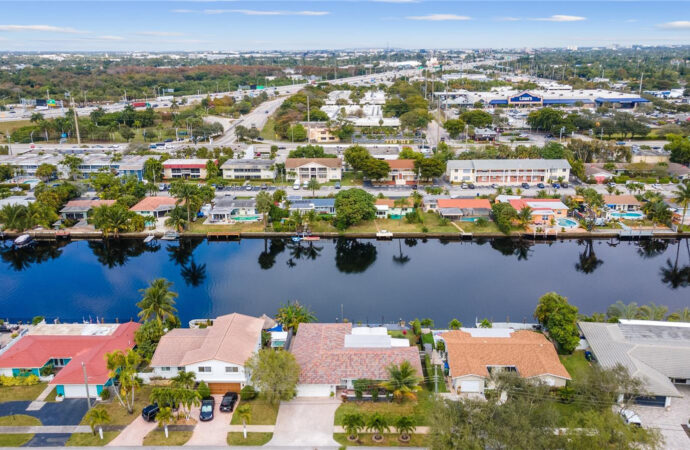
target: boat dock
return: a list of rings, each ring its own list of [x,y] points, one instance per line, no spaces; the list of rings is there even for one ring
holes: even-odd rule
[[[208,240],[240,240],[240,232],[209,232],[206,236]]]

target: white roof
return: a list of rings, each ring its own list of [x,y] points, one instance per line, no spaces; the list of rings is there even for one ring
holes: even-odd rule
[[[460,330],[468,333],[473,337],[484,337],[505,338],[509,338],[514,330],[509,328],[461,328]]]

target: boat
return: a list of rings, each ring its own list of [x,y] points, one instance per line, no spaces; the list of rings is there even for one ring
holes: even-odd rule
[[[15,239],[13,243],[16,248],[21,248],[29,246],[33,244],[34,242],[33,238],[28,234],[23,234]]]
[[[302,239],[302,237],[298,235],[294,236],[292,236],[291,239],[292,241],[297,243],[301,241]]]
[[[303,238],[303,240],[308,241],[319,241],[320,239],[320,237],[316,236],[307,236]]]
[[[149,235],[144,239],[144,243],[147,244],[154,240],[155,238],[155,236],[153,235]]]
[[[393,233],[384,229],[382,229],[376,233],[376,238],[381,239],[392,239],[393,237]]]
[[[164,240],[178,240],[179,238],[179,233],[178,233],[174,231],[169,231],[165,233],[161,239]]]

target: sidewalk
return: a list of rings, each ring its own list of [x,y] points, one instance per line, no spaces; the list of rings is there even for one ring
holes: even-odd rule
[[[48,434],[71,433],[91,433],[91,427],[83,425],[63,425],[61,426],[4,426],[0,427],[0,435],[5,434]]]

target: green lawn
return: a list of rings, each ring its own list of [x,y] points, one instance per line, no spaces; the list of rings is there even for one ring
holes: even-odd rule
[[[433,391],[435,384],[433,378],[435,374],[438,378],[437,384],[439,393],[448,392],[448,391],[444,376],[443,368],[440,365],[434,372],[434,367],[431,363],[430,357],[427,354],[424,358],[424,365],[425,375],[427,379],[427,386],[430,391]]]
[[[485,233],[501,233],[494,221],[489,220],[485,226],[480,226],[475,223],[477,222],[468,222],[456,221],[457,225],[465,231],[465,232],[478,234]]]
[[[202,222],[199,221],[193,222],[188,231],[195,233],[224,232],[260,232],[264,231],[262,221],[232,224],[224,224],[204,225]]]
[[[0,426],[38,426],[42,424],[38,418],[32,416],[21,414],[12,415],[0,417]]]
[[[399,434],[384,434],[384,438],[383,442],[379,443],[374,442],[372,438],[373,434],[360,434],[359,440],[355,442],[348,441],[346,433],[333,433],[334,440],[343,446],[354,446],[397,447],[428,447],[428,440],[427,435],[417,434],[413,434],[409,443],[401,443],[398,438]]]
[[[135,392],[135,401],[132,414],[128,414],[126,409],[120,405],[116,398],[112,398],[110,402],[99,405],[99,407],[105,408],[112,420],[107,425],[127,425],[129,424],[140,415],[142,409],[149,404],[149,397],[153,386],[149,385],[145,385]],[[80,423],[82,425],[88,425],[88,421],[85,416]]]
[[[30,386],[6,386],[0,387],[0,402],[19,401],[34,401],[46,387],[47,383],[40,383]]]
[[[169,431],[169,437],[166,438],[163,429],[154,429],[145,436],[143,442],[143,446],[180,446],[185,444],[191,437],[193,432],[189,431]]]
[[[278,406],[274,406],[262,399],[257,397],[256,399],[250,400],[240,400],[236,407],[243,405],[250,405],[251,409],[251,419],[248,424],[255,425],[275,425],[278,412]],[[234,426],[243,424],[237,415],[233,415],[231,422]]]
[[[0,447],[18,447],[22,446],[32,439],[35,436],[32,434],[0,434]]]
[[[405,334],[400,330],[389,330],[388,333],[391,337],[396,338],[401,338],[408,339],[410,343],[411,347],[416,345],[416,336],[410,331],[409,331]]]
[[[233,446],[261,446],[266,444],[272,439],[273,433],[269,432],[247,432],[247,438],[245,439],[242,432],[229,432],[227,437],[227,441],[228,445]]]
[[[57,389],[54,388],[45,399],[46,402],[55,402],[56,400],[57,393]]]
[[[584,351],[576,351],[569,355],[559,355],[560,360],[561,362],[573,379],[575,379],[585,372],[592,370],[591,365],[585,358]]]
[[[427,390],[423,390],[417,393],[418,401],[406,401],[401,403],[381,401],[379,402],[345,402],[336,410],[335,419],[335,425],[341,425],[343,416],[348,413],[354,413],[358,412],[367,415],[377,412],[387,416],[391,420],[398,416],[405,415],[411,416],[414,420],[417,426],[423,426],[428,425],[428,420],[433,404],[433,394]]]
[[[269,117],[266,122],[264,126],[260,132],[260,136],[264,139],[274,141],[280,140],[275,131],[275,120],[273,117]]]
[[[111,431],[109,432],[103,432],[104,437],[101,441],[99,434],[85,433],[76,433],[72,434],[64,446],[103,446],[107,444],[115,438],[120,432],[118,431]]]
[[[17,121],[8,121],[0,122],[0,133],[3,137],[3,145],[7,143],[7,139],[5,136],[8,132],[12,135],[12,132],[22,127],[32,125],[31,120],[19,120]]]

